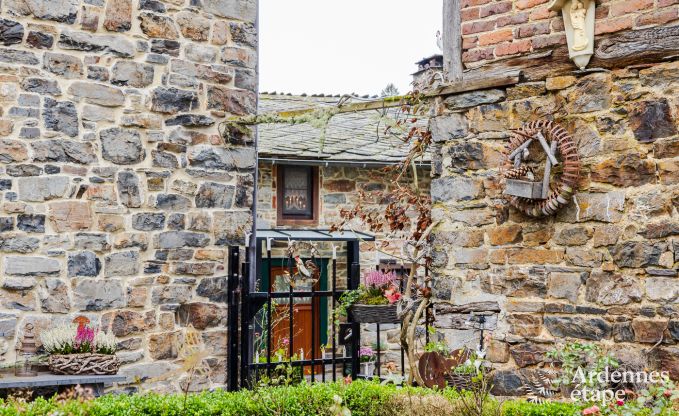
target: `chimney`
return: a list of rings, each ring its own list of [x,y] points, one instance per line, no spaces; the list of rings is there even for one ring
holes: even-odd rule
[[[442,75],[443,69],[443,55],[433,55],[416,62],[418,69],[418,71],[412,74],[413,78],[413,84],[417,86],[427,86],[432,80],[432,74],[439,71]]]

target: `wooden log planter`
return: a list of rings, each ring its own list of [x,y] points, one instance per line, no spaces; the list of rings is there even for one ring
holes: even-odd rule
[[[93,354],[87,353],[85,354],[50,355],[48,359],[49,368],[52,373],[62,375],[113,375],[118,372],[120,365],[118,358],[114,355],[100,354]]]

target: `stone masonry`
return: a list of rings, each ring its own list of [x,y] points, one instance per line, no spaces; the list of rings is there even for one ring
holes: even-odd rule
[[[492,329],[488,357],[501,370],[495,384],[497,394],[516,394],[526,372],[544,361],[544,352],[565,341],[601,342],[626,362],[646,368],[661,367],[679,379],[679,274],[679,100],[679,61],[584,74],[556,76],[539,81],[457,95],[441,100],[442,115],[431,120],[436,148],[432,186],[435,220],[442,221],[434,233],[434,292],[437,299],[448,302],[437,306],[437,323],[452,345],[478,345],[479,333],[471,328],[468,318],[475,312],[491,313],[488,321]],[[583,167],[579,189],[573,201],[552,218],[532,219],[511,208],[503,197],[498,170],[509,131],[537,118],[554,120],[570,132],[578,144]]]
[[[307,228],[329,229],[332,225],[340,222],[340,209],[352,209],[358,200],[358,194],[360,190],[367,192],[381,191],[390,189],[386,175],[381,172],[379,167],[371,168],[358,168],[347,166],[319,167],[319,201],[320,205],[318,223]],[[261,162],[259,166],[258,191],[258,208],[257,213],[260,227],[286,228],[291,226],[276,226],[276,166]],[[389,258],[388,254],[378,253],[375,246],[381,244],[385,235],[377,235],[377,242],[366,242],[361,244],[360,259],[362,271],[371,270],[379,263],[378,258]],[[428,169],[420,169],[418,175],[420,186],[426,191],[430,185],[430,173]],[[379,247],[382,252],[400,255],[400,242],[391,240],[388,247]],[[357,221],[353,226],[356,231],[366,231],[365,226]],[[344,261],[344,252],[338,252],[338,261]],[[345,271],[347,265],[338,263],[338,270]],[[375,206],[387,206],[379,201]],[[326,250],[325,254],[330,256],[332,252]]]
[[[384,174],[380,172],[380,168],[359,168],[343,166],[330,166],[328,167],[319,167],[320,192],[319,229],[327,229],[333,224],[338,222],[340,218],[339,214],[341,209],[351,209],[357,201],[359,190],[369,191],[388,190],[390,186]],[[276,227],[276,166],[260,162],[259,169],[257,213],[260,227],[269,226]],[[380,247],[386,236],[378,234],[376,242],[365,242],[360,244],[360,258],[362,273],[372,270],[379,264],[379,259],[389,259],[389,253],[400,256],[401,241],[391,239],[388,247]],[[382,324],[380,343],[382,350],[381,362],[383,366],[390,362],[400,368],[400,327],[395,324]],[[336,243],[338,249],[337,282],[339,289],[347,286],[346,273],[345,246]],[[377,347],[376,324],[364,324],[361,333],[361,341],[363,345]],[[419,186],[426,192],[430,185],[430,169],[423,168],[418,171]],[[331,258],[332,248],[327,244],[320,244],[319,247],[322,257]],[[271,254],[275,257],[285,257],[285,247],[274,247]],[[357,222],[353,225],[357,231],[365,231],[365,226]],[[396,262],[394,266],[399,270],[401,262]],[[381,200],[376,206],[385,207]],[[332,325],[330,316],[328,326]],[[330,277],[330,265],[327,273]]]
[[[256,111],[257,61],[257,0],[6,0],[1,3],[0,37],[0,153],[0,333],[10,343],[2,358],[13,361],[15,345],[25,324],[32,321],[39,330],[68,322],[82,314],[97,326],[118,336],[122,369],[129,382],[156,377],[180,367],[177,357],[185,329],[190,323],[201,332],[211,373],[194,379],[193,389],[224,384],[226,339],[224,295],[227,247],[244,244],[244,233],[250,230],[256,155],[252,144],[229,144],[219,135],[218,125],[225,116],[251,114]],[[173,390],[187,382],[182,372],[151,387]]]

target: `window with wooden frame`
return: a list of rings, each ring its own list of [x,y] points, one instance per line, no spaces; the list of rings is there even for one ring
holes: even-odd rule
[[[317,223],[318,219],[319,203],[318,168],[310,166],[280,165],[277,168],[277,225],[313,225]]]

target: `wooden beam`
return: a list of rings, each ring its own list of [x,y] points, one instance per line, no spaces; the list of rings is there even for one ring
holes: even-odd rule
[[[589,69],[616,69],[639,64],[658,63],[668,59],[675,58],[679,53],[679,26],[671,27],[657,27],[606,35],[597,37],[595,41],[595,53],[589,65]],[[511,69],[522,70],[525,81],[539,81],[549,77],[580,72],[570,60],[567,46],[563,45],[554,49],[527,55],[500,60],[472,69],[465,73],[465,77],[483,77],[494,71],[506,71]]]
[[[475,302],[462,305],[454,305],[448,302],[439,302],[435,303],[436,311],[438,313],[464,313],[462,314],[477,312],[500,312],[501,309],[498,303],[493,301],[485,301],[481,302]]]
[[[461,81],[451,83],[440,87],[430,92],[426,92],[426,96],[430,97],[451,95],[466,92],[492,88],[517,84],[521,78],[522,71],[517,69],[508,69],[510,70],[490,71],[486,73],[465,73]]]
[[[467,92],[513,85],[519,82],[522,71],[515,69],[500,71],[492,71],[485,74],[473,74],[469,76],[466,75],[462,81],[451,83],[440,87],[433,90],[424,92],[424,96],[430,98],[445,96]],[[338,110],[338,113],[349,113],[372,110],[377,110],[387,108],[400,107],[403,100],[409,98],[408,96],[394,96],[368,101],[355,102],[341,105]],[[312,112],[318,109],[318,107],[311,107],[302,109],[285,111],[271,112],[259,115],[277,115],[281,117],[291,117],[298,116]],[[240,117],[233,117],[230,121],[236,121]]]
[[[462,50],[461,10],[460,0],[443,0],[442,46],[443,54],[444,71],[449,81],[461,81],[463,77]]]
[[[658,27],[635,31],[629,31],[617,36],[603,39],[596,44],[594,63],[600,62],[600,65],[610,65],[614,63],[621,65],[629,65],[637,63],[644,63],[639,61],[647,61],[659,60],[679,53],[679,26],[671,27]]]

